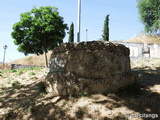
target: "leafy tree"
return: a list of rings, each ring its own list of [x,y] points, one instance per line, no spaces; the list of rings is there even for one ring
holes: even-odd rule
[[[69,37],[68,42],[74,42],[74,26],[73,21],[71,25],[70,24]]]
[[[48,68],[47,58],[46,54],[48,51],[53,49],[62,43],[63,43],[63,39],[65,36],[65,29],[67,29],[67,24],[64,24],[63,17],[60,16],[57,8],[49,6],[45,7],[41,7],[38,9],[34,7],[30,12],[27,12],[20,15],[20,21],[14,24],[13,27],[13,31],[11,34],[14,40],[15,45],[18,45],[18,51],[24,53],[25,55],[32,54],[38,54],[36,55],[44,54],[45,58],[45,64]]]
[[[152,33],[156,33],[160,32],[160,1],[158,0],[138,0],[138,4],[137,6],[139,11],[140,17],[141,22],[143,23],[145,28],[145,32]]]
[[[103,33],[102,37],[104,41],[109,41],[109,15],[107,15],[104,22],[104,26]]]

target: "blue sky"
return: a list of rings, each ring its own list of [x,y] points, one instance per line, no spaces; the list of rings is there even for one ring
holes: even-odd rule
[[[101,38],[104,22],[105,16],[109,14],[110,14],[110,21],[109,25],[110,29],[110,41],[115,40],[123,40],[131,38],[137,35],[142,33],[143,29],[143,26],[140,21],[139,18],[138,10],[136,6],[137,5],[136,0],[81,0],[81,41],[85,41],[86,39],[86,29],[88,29],[88,40],[96,40]],[[72,21],[74,23],[75,29],[75,40],[76,42],[77,26],[77,22],[78,4],[78,0],[3,0],[0,4],[0,17],[1,15],[0,24],[0,61],[4,60],[3,59],[3,51],[4,53],[3,45],[7,45],[8,47],[6,53],[6,61],[19,59],[20,58],[25,57],[24,54],[17,51],[17,47],[18,46],[14,45],[13,40],[11,36],[12,28],[13,24],[19,21],[20,19],[20,14],[26,12],[30,11],[35,5],[38,9],[38,7],[45,6],[52,6],[57,7],[60,14],[64,19],[65,23],[67,23],[69,27]],[[68,34],[67,34],[64,40],[64,42],[68,42]]]

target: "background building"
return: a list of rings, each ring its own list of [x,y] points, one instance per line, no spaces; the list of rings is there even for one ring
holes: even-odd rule
[[[141,35],[143,36],[138,36],[134,38],[122,41],[121,40],[121,44],[123,44],[130,49],[130,55],[131,59],[133,56],[133,58],[146,57],[156,58],[160,58],[160,37],[149,36]]]

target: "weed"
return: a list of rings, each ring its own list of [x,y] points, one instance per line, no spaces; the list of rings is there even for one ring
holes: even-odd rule
[[[29,75],[37,75],[33,72],[30,72]]]
[[[13,73],[18,71],[14,70],[6,70],[4,71],[0,71],[0,74],[7,73]]]
[[[81,94],[79,95],[83,96],[83,97],[87,95],[87,92],[83,91],[79,93]]]
[[[63,101],[63,105],[68,105],[68,103],[64,102]]]
[[[14,86],[20,84],[20,82],[18,81],[14,81],[12,84],[12,86]]]
[[[19,75],[23,74],[23,70],[19,70],[17,74],[17,76],[21,76]]]
[[[22,85],[21,85],[19,81],[15,81],[12,83],[12,87],[16,88],[20,88],[24,86]]]
[[[9,70],[6,72],[11,73],[18,72],[15,70]]]

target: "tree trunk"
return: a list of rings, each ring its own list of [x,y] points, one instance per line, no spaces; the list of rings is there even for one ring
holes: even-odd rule
[[[45,67],[49,67],[48,66],[47,53],[45,49],[44,51],[44,57],[45,63]]]
[[[43,52],[44,54],[45,66],[45,67],[49,67],[48,66],[47,53],[46,47],[47,49],[46,44],[46,40],[44,40]]]

